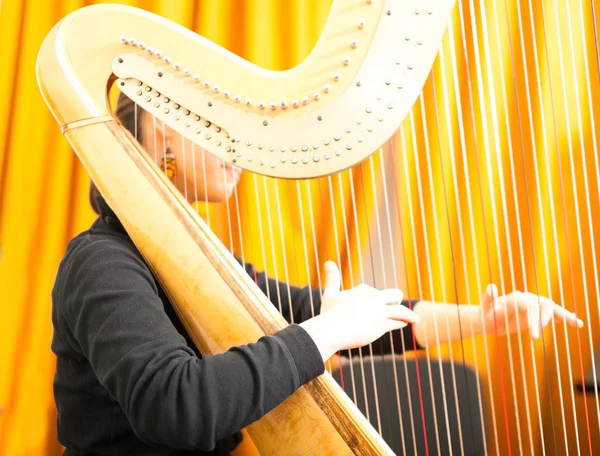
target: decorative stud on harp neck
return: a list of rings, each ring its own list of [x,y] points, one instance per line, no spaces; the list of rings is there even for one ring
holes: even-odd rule
[[[136,9],[112,5],[85,9],[86,13],[75,17],[84,22],[93,16],[87,12],[111,11],[106,22],[108,28],[101,39],[120,38],[101,44],[99,48],[111,50],[110,71],[126,84],[122,89],[131,98],[139,97],[144,108],[188,139],[229,162],[238,157],[254,157],[244,169],[259,171],[260,160],[267,164],[261,173],[281,177],[310,177],[327,174],[352,166],[371,154],[392,135],[418,96],[437,52],[454,0],[429,0],[425,2],[406,2],[399,0],[376,1],[336,0],[323,36],[307,59],[295,69],[282,72],[262,70],[240,59],[230,62],[231,56],[214,45],[192,34],[180,35],[181,30],[150,14],[139,15]],[[138,81],[180,104],[182,108],[177,110],[162,100],[143,101]],[[184,108],[198,117],[208,118],[223,130],[207,132],[192,119],[184,120]],[[269,165],[276,161],[255,159],[268,151],[259,149],[256,144],[273,144],[281,154],[274,169]],[[292,170],[293,153],[300,154],[297,161],[309,158],[308,171]],[[235,135],[244,139],[230,152],[225,151]],[[335,137],[341,137],[339,147],[328,151]],[[301,152],[301,146],[306,143],[320,146]],[[90,66],[82,63],[82,71],[93,73]],[[97,95],[100,106],[105,100],[105,93]],[[335,154],[340,150],[353,150],[350,154]],[[361,117],[367,107],[373,115]],[[198,62],[211,62],[200,69]],[[221,70],[235,67],[235,72]],[[126,27],[132,31],[121,35]],[[326,153],[331,159],[323,160]]]

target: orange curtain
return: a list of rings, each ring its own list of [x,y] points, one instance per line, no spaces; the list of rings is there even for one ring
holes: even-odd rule
[[[478,304],[482,286],[492,280],[505,292],[517,288],[551,296],[584,319],[587,326],[580,332],[546,329],[544,339],[531,344],[527,336],[477,338],[429,352],[434,361],[438,356],[475,367],[482,381],[481,398],[488,412],[489,454],[534,453],[575,453],[579,442],[582,454],[588,454],[588,436],[593,446],[600,446],[596,400],[588,393],[586,415],[583,396],[569,388],[590,365],[591,351],[598,343],[598,282],[596,233],[600,233],[600,215],[597,128],[600,100],[597,43],[600,7],[589,2],[461,0],[455,10],[436,65],[420,99],[394,139],[391,160],[396,178],[386,185],[397,192],[400,221],[396,225],[394,252],[398,259],[398,282],[406,294],[442,301]],[[4,70],[0,78],[0,206],[0,446],[0,454],[58,454],[52,383],[54,359],[51,353],[50,293],[56,269],[68,240],[91,224],[93,217],[87,201],[88,179],[40,97],[35,78],[35,59],[43,37],[62,16],[91,2],[73,0],[0,2],[0,50]],[[236,197],[227,204],[199,208],[214,230],[235,254],[292,283],[319,285],[323,260],[340,260],[346,284],[357,279],[358,240],[364,245],[378,182],[370,181],[371,163],[379,170],[379,155],[349,173],[308,183],[278,182],[245,174]],[[236,53],[266,68],[284,69],[299,63],[311,50],[327,18],[331,1],[301,0],[221,0],[191,1],[143,0],[119,2],[141,7],[183,24]],[[304,256],[304,241],[315,238],[318,248]],[[343,233],[342,219],[360,228]],[[353,190],[358,203],[356,214],[349,199]],[[259,213],[274,226],[258,225]]]

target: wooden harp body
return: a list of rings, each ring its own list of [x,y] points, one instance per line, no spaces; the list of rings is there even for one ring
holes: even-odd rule
[[[394,133],[416,99],[435,59],[452,7],[453,0],[368,2],[361,0],[336,0],[321,38],[309,57],[296,68],[282,72],[264,71],[186,29],[145,11],[123,6],[106,5],[83,8],[60,21],[47,36],[39,54],[37,71],[40,89],[56,119],[96,185],[118,216],[166,291],[190,334],[202,353],[215,354],[275,332],[287,324],[266,297],[132,137],[113,117],[108,95],[112,83],[157,118],[209,152],[250,171],[282,178],[307,178],[326,175],[353,166],[369,156]],[[308,384],[248,429],[261,454],[391,454],[391,450],[328,373]]]

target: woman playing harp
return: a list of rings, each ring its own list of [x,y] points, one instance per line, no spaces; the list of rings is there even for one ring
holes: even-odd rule
[[[583,321],[548,299],[519,291],[499,297],[495,285],[489,285],[479,305],[457,307],[435,302],[407,302],[399,289],[377,290],[364,285],[340,292],[339,271],[334,263],[327,264],[324,291],[290,287],[292,303],[283,302],[284,317],[295,324],[251,344],[236,347],[216,356],[202,356],[187,334],[168,297],[110,207],[96,191],[91,203],[100,216],[91,227],[71,241],[58,272],[53,293],[54,352],[57,356],[55,396],[59,412],[58,435],[68,454],[212,454],[227,455],[240,443],[240,430],[271,410],[307,382],[323,373],[325,361],[338,351],[363,346],[379,338],[385,343],[373,345],[386,352],[392,340],[403,338],[408,350],[426,346],[435,317],[447,317],[451,328],[439,343],[451,342],[459,337],[458,317],[464,322],[472,321],[477,334],[496,330],[502,334],[528,329],[534,338],[552,320],[582,327]],[[221,202],[231,196],[242,171],[207,153],[182,170],[185,154],[179,134],[154,119],[121,94],[116,112],[121,122],[140,142],[181,193],[193,201]],[[276,288],[289,286],[255,273],[251,265],[245,265],[247,273],[258,278],[258,285],[274,298]],[[508,313],[508,326],[495,325],[494,312]],[[311,319],[311,297],[316,315]]]

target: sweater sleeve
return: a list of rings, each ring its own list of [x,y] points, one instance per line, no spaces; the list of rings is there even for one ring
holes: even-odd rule
[[[267,276],[266,271],[256,271],[252,264],[246,263],[244,266],[246,271],[276,307],[285,319],[290,323],[300,323],[307,320],[320,313],[321,296],[320,289],[308,286],[304,287],[296,287]]]
[[[119,402],[137,435],[147,442],[178,448],[211,450],[216,442],[236,432],[261,417],[284,400],[306,382],[322,374],[324,367],[318,349],[308,334],[300,326],[292,325],[272,336],[265,336],[255,343],[232,348],[223,354],[198,358],[175,328],[165,312],[154,278],[138,252],[115,241],[102,239],[88,241],[74,253],[63,284],[64,319],[75,344],[90,363],[96,376],[111,396]]]

